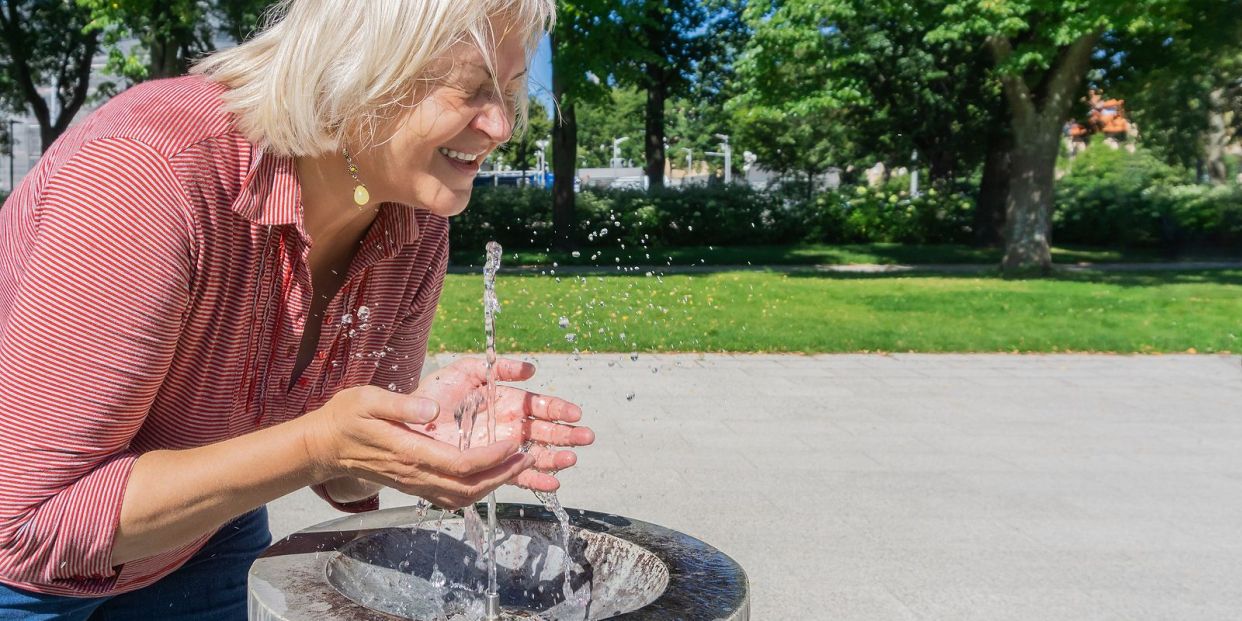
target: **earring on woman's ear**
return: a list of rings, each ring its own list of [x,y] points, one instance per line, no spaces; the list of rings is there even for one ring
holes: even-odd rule
[[[358,176],[358,168],[352,159],[347,148],[342,147],[342,152],[347,165],[347,172],[355,182],[355,186],[353,192],[353,200],[359,208],[366,206],[370,200],[370,196],[365,184],[361,182]]]

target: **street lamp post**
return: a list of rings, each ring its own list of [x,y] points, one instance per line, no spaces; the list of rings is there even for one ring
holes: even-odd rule
[[[724,160],[724,180],[725,184],[730,184],[732,179],[731,170],[731,160],[732,150],[729,141],[729,135],[721,134],[715,134],[714,136],[722,141],[720,152],[707,152],[706,155],[717,156],[723,156]]]
[[[623,163],[620,154],[620,145],[630,138],[626,136],[624,137],[616,138],[613,140],[612,147],[613,148],[611,166],[613,168],[621,168]]]
[[[549,143],[548,139],[542,139],[535,142],[537,149],[536,153],[537,159],[537,169],[539,177],[539,187],[542,188],[546,187],[546,149]]]
[[[918,152],[916,148],[912,153],[910,181],[910,197],[915,198],[919,197],[919,182],[918,159]]]

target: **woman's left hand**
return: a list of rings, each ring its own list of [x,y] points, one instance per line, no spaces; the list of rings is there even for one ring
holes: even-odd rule
[[[587,427],[568,424],[580,421],[582,413],[578,406],[559,398],[533,393],[510,386],[497,384],[495,395],[496,441],[520,436],[536,459],[534,467],[519,474],[511,483],[537,491],[555,491],[560,485],[553,473],[575,465],[577,457],[573,450],[557,450],[557,447],[589,446],[594,440],[594,432]],[[441,411],[436,420],[423,426],[411,425],[413,429],[454,446],[482,446],[489,443],[486,398],[486,361],[476,358],[465,358],[439,370],[423,380],[413,395],[437,401]],[[535,374],[534,364],[504,358],[496,360],[495,373],[497,382],[525,381]],[[468,444],[462,444],[462,428],[471,430]]]

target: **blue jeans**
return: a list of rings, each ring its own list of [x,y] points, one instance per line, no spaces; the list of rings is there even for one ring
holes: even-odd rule
[[[238,518],[222,527],[207,544],[180,568],[156,582],[138,590],[109,597],[81,598],[34,593],[0,584],[0,621],[151,621],[155,620],[200,621],[247,621],[247,574],[252,563],[271,543],[266,507],[261,507]]]

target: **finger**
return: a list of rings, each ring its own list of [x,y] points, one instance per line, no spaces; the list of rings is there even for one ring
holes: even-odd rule
[[[505,483],[514,479],[533,465],[535,459],[531,455],[516,454],[510,456],[494,468],[466,477],[457,477],[431,471],[423,471],[417,478],[417,482],[411,482],[403,492],[434,498],[438,505],[448,508],[459,508],[473,503]]]
[[[534,456],[534,468],[540,471],[549,472],[554,472],[566,469],[575,465],[577,460],[576,452],[568,450],[553,450],[547,447],[537,446],[531,449],[530,454]]]
[[[523,411],[525,415],[535,418],[550,421],[576,422],[582,419],[582,412],[579,406],[559,398],[524,391],[523,402]]]
[[[519,446],[517,439],[504,440],[490,445],[472,448],[462,451],[453,446],[414,432],[410,432],[412,442],[409,458],[443,474],[460,478],[485,472],[502,464],[510,456],[518,452]]]
[[[536,420],[529,420],[525,422],[526,427],[525,434],[528,439],[544,444],[556,446],[584,446],[592,444],[595,438],[594,432],[588,427],[566,425]]]
[[[496,381],[522,381],[532,378],[535,372],[535,368],[533,364],[512,359],[504,358],[498,358],[495,365]],[[458,372],[464,375],[470,381],[477,384],[483,384],[487,378],[487,366],[485,360],[477,358],[466,358],[455,363],[451,366]]]
[[[409,424],[424,424],[436,419],[439,413],[439,404],[433,400],[385,390],[375,387],[367,387],[358,394],[365,412],[376,418]]]
[[[513,485],[534,491],[549,492],[553,492],[560,488],[559,480],[553,475],[531,469],[529,469],[520,473],[512,482]]]
[[[496,364],[497,379],[501,381],[524,381],[530,379],[535,374],[536,368],[532,363],[506,358],[498,358]]]

